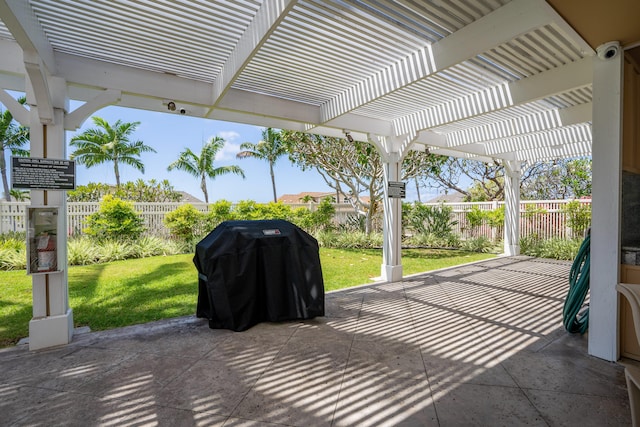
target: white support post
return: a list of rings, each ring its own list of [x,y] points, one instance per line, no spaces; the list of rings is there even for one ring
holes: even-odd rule
[[[619,52],[616,56],[608,59],[594,58],[593,77],[593,112],[592,219],[590,267],[590,301],[588,347],[589,354],[609,361],[616,361],[619,355],[618,346],[618,298],[616,287],[619,277],[621,177],[622,109],[623,55]]]
[[[520,162],[514,161],[504,161],[505,173],[505,207],[504,230],[504,253],[508,256],[515,256],[520,254],[520,247],[519,243],[520,231],[520,184],[521,166]]]
[[[58,271],[44,274],[37,274],[32,277],[33,293],[33,317],[29,324],[29,349],[34,350],[71,343],[74,329],[73,314],[68,301],[67,255],[66,192],[55,190],[31,190],[31,205],[36,206],[52,206],[59,207],[64,219],[62,229],[57,237],[58,263]],[[32,157],[66,159],[66,146],[64,124],[64,116],[67,108],[66,85],[62,79],[52,78],[49,85],[53,93],[46,96],[54,101],[53,110],[53,121],[43,125],[37,105],[31,104],[30,148]],[[27,100],[31,103],[40,98],[33,95],[34,86],[28,85]]]
[[[381,269],[382,278],[386,281],[402,281],[401,246],[402,228],[401,224],[402,206],[400,198],[390,198],[388,191],[390,181],[400,181],[401,162],[396,159],[392,159],[384,162],[384,192],[383,199],[384,212],[383,235],[383,263]]]

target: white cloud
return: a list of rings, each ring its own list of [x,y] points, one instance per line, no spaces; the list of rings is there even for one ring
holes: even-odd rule
[[[231,142],[226,142],[223,147],[216,155],[215,160],[220,161],[225,161],[235,159],[236,154],[240,151],[240,144],[230,143]]]
[[[240,137],[240,133],[233,131],[223,131],[218,133],[218,136],[222,138],[226,141],[228,142],[232,142]]]

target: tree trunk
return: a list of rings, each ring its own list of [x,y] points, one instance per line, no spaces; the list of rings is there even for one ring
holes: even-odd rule
[[[114,170],[116,181],[116,188],[120,188],[120,177],[118,163],[117,159],[115,159],[114,162]]]
[[[275,178],[273,168],[273,162],[269,162],[270,168],[270,172],[272,184],[273,194],[273,199],[274,203],[277,203],[277,196],[276,189]]]
[[[203,174],[201,177],[201,188],[203,192],[205,200],[205,203],[209,204],[208,203],[208,195],[206,183],[206,176]]]
[[[9,202],[11,199],[10,191],[7,177],[6,162],[5,158],[4,157],[4,153],[0,153],[0,173],[2,176],[2,178],[4,193],[5,200]]]

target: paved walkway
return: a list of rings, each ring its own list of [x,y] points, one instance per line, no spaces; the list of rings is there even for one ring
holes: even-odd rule
[[[192,316],[114,330],[77,335],[70,346],[31,353],[23,346],[0,351],[0,426],[106,425],[129,426],[159,425],[174,426],[457,426],[578,425],[583,426],[630,425],[630,415],[622,366],[586,356],[586,336],[569,335],[562,330],[561,311],[567,288],[568,263],[519,257],[497,259],[405,278],[403,282],[359,287],[326,295],[326,317],[309,321],[258,325],[243,333],[209,329],[206,322]]]

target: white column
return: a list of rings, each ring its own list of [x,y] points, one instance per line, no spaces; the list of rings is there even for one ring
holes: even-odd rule
[[[592,199],[592,219],[590,273],[590,303],[588,345],[589,354],[612,362],[618,359],[618,297],[615,287],[618,281],[620,239],[621,163],[622,123],[622,87],[623,55],[619,53],[612,58],[606,59],[594,58],[593,98]]]
[[[71,341],[73,333],[73,313],[68,301],[67,257],[66,192],[55,190],[31,190],[31,206],[54,206],[60,208],[60,214],[64,219],[62,229],[57,237],[58,263],[58,272],[32,275],[33,295],[33,317],[29,324],[29,348],[33,350],[67,344]],[[31,107],[30,145],[31,157],[39,157],[59,159],[66,159],[66,146],[64,124],[64,117],[67,110],[66,84],[62,79],[52,78],[49,87],[52,93],[48,95],[53,104],[53,123],[42,124],[39,115],[32,86],[28,85],[27,100]]]
[[[520,186],[521,164],[516,161],[504,161],[505,173],[505,208],[504,231],[504,253],[508,256],[520,255],[519,237],[520,213]]]
[[[383,280],[390,281],[401,281],[403,276],[401,263],[402,211],[401,198],[390,198],[388,192],[388,183],[391,181],[400,181],[401,165],[397,155],[390,155],[384,162],[384,188],[383,203],[384,211],[383,234],[383,263],[381,267],[381,273]]]

